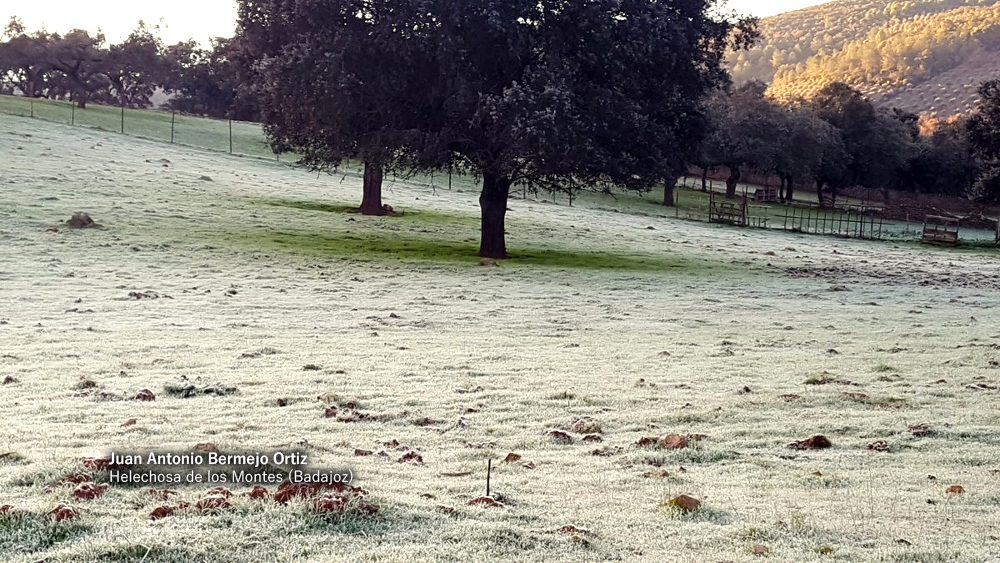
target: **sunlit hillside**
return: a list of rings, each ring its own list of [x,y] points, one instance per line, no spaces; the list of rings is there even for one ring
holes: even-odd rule
[[[892,2],[880,0],[841,0],[764,19],[761,24],[762,41],[750,51],[733,54],[730,59],[730,67],[737,85],[753,78],[771,83],[771,93],[780,98],[808,97],[831,81],[844,81],[862,90],[875,101],[920,113],[933,113],[941,116],[968,112],[976,105],[975,89],[981,82],[1000,75],[1000,4],[993,0],[963,0]]]

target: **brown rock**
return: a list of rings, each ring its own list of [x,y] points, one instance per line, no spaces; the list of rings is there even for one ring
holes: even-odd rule
[[[916,424],[911,424],[907,426],[907,430],[914,436],[924,436],[929,435],[933,433],[933,429],[929,424],[925,423],[918,423]]]
[[[573,443],[573,439],[570,435],[565,432],[558,430],[549,430],[546,434],[552,441],[558,444],[564,444],[564,445]]]
[[[574,433],[583,434],[587,434],[600,433],[601,427],[599,423],[591,417],[582,417],[573,422],[571,429]]]
[[[682,494],[671,499],[666,503],[668,506],[673,507],[685,512],[692,512],[697,511],[701,503],[696,499],[687,495]]]
[[[103,470],[108,469],[110,465],[110,458],[101,458],[85,457],[80,459],[82,464],[86,469]]]
[[[824,435],[817,435],[810,438],[803,440],[790,443],[788,447],[792,449],[802,450],[807,449],[820,449],[832,447],[832,443]]]
[[[642,473],[642,477],[647,478],[665,478],[670,476],[670,474],[667,470],[661,469],[654,470],[648,470]]]
[[[79,514],[76,509],[69,505],[61,503],[46,514],[51,517],[56,521],[69,520],[78,518]]]
[[[87,499],[87,500],[96,498],[104,494],[108,488],[108,484],[102,484],[98,485],[91,482],[82,483],[77,486],[73,492],[73,497],[81,499]]]
[[[246,492],[241,495],[252,499],[261,499],[268,498],[270,494],[267,488],[260,485],[255,485],[251,491]]]
[[[867,449],[872,451],[887,452],[889,451],[889,447],[887,443],[883,440],[880,440],[867,444]]]
[[[356,448],[354,451],[354,456],[370,456],[374,454],[371,450],[367,450],[359,449]]]
[[[230,508],[231,506],[226,496],[219,494],[209,494],[198,501],[195,505],[196,508],[203,511],[218,510]]]
[[[479,505],[489,507],[503,508],[504,504],[488,496],[481,496],[473,499],[468,502],[469,505]]]
[[[4,377],[2,384],[5,385],[13,384],[18,382],[18,380],[12,376],[9,375]]]
[[[521,455],[514,453],[509,453],[504,459],[503,461],[508,463],[513,462],[519,461],[522,457]]]
[[[142,401],[155,401],[155,396],[151,390],[147,389],[143,389],[135,395],[135,400]]]
[[[603,441],[603,437],[598,434],[588,434],[581,439],[585,442],[596,443]]]
[[[636,441],[635,445],[639,447],[646,447],[655,445],[659,439],[656,437],[643,437]]]
[[[129,427],[134,425],[138,422],[136,418],[131,418],[121,424],[121,427]]]
[[[483,258],[479,261],[480,266],[497,266],[497,261],[491,258]]]
[[[12,505],[3,505],[1,506],[0,507],[0,515],[5,515],[12,514],[14,509]]]
[[[689,444],[687,436],[678,434],[668,434],[659,438],[657,444],[660,448],[667,449],[679,449],[686,448]]]
[[[176,509],[175,507],[163,505],[156,508],[150,513],[150,518],[154,520],[164,518],[173,514]]]
[[[419,453],[415,451],[411,450],[402,456],[398,461],[398,463],[402,463],[411,462],[419,465],[423,465],[424,461]]]
[[[100,226],[86,213],[74,213],[70,220],[66,221],[67,225],[73,228],[91,228]]]
[[[337,416],[338,410],[336,406],[331,406],[326,408],[324,412],[324,418],[333,418]]]
[[[946,493],[951,494],[964,494],[965,491],[963,486],[959,485],[951,485],[946,491]]]
[[[199,443],[194,446],[194,451],[218,451],[217,447],[215,443],[207,442],[209,443]]]
[[[761,544],[756,544],[750,550],[751,554],[761,556],[769,554],[771,550],[768,546]]]

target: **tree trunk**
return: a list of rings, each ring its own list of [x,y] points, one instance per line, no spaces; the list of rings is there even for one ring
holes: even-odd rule
[[[381,194],[383,175],[383,170],[380,165],[365,161],[364,165],[363,188],[363,197],[360,210],[363,215],[386,215],[386,209],[382,206]]]
[[[738,166],[730,166],[730,174],[726,181],[726,199],[735,199],[736,195],[737,184],[740,180],[741,174],[740,170]]]
[[[778,174],[779,180],[779,199],[781,203],[785,203],[786,200],[785,195],[785,185],[786,187],[785,176],[782,174]]]
[[[707,192],[707,178],[709,169],[706,165],[703,170],[701,177],[701,192]]]
[[[662,205],[671,207],[675,206],[674,192],[678,177],[668,177],[664,183],[664,195]]]
[[[823,181],[817,179],[816,184],[817,195],[819,208],[824,208],[823,195]]]
[[[793,177],[789,176],[786,179],[786,186],[785,191],[786,193],[785,198],[788,203],[792,203],[794,199],[794,181]]]
[[[493,173],[484,173],[483,187],[479,200],[481,211],[481,238],[479,256],[487,258],[500,259],[507,258],[505,239],[505,217],[509,192],[511,183],[509,179]]]

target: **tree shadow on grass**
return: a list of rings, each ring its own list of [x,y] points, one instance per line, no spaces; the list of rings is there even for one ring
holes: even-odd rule
[[[228,237],[229,242],[259,251],[285,252],[366,261],[432,262],[450,264],[478,264],[478,247],[475,243],[420,237],[405,233],[335,233],[327,235],[316,233],[262,230],[234,234]],[[610,252],[513,247],[508,250],[509,259],[496,261],[499,265],[588,269],[617,269],[638,271],[691,270],[711,270],[713,266],[678,257],[619,255]]]
[[[261,251],[308,254],[326,257],[370,261],[427,262],[449,264],[478,264],[478,247],[474,238],[461,241],[441,237],[439,233],[430,233],[425,227],[444,225],[458,227],[459,232],[479,235],[479,216],[450,212],[408,209],[387,217],[362,217],[353,205],[305,200],[283,199],[253,200],[254,204],[352,216],[357,218],[355,222],[328,225],[320,232],[297,230],[253,230],[227,235],[228,242]],[[636,271],[706,271],[727,268],[722,262],[713,264],[676,256],[630,254],[626,255],[603,251],[510,246],[508,250],[509,259],[497,261],[502,266],[521,266],[581,269],[616,269]],[[387,231],[385,225],[400,227]]]

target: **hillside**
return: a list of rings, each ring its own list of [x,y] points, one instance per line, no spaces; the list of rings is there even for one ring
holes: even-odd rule
[[[843,81],[857,87],[877,102],[917,112],[933,113],[942,116],[970,111],[975,104],[975,88],[983,81],[1000,74],[1000,7],[996,0],[963,0],[892,2],[881,0],[841,0],[764,19],[761,23],[762,40],[754,49],[731,55],[730,67],[737,85],[754,78],[772,84],[771,93],[781,99],[809,96],[831,81]]]

